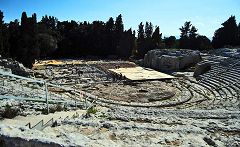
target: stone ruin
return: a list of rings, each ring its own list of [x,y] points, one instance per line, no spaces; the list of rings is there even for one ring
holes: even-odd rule
[[[69,85],[74,85],[74,88],[80,88],[99,97],[92,99],[88,98],[89,101],[96,102],[98,111],[96,114],[92,114],[87,118],[83,115],[77,118],[69,118],[62,121],[58,121],[56,127],[49,127],[41,131],[36,131],[23,128],[11,128],[12,132],[12,137],[6,138],[9,133],[9,127],[0,125],[0,143],[5,141],[6,144],[18,140],[13,138],[22,138],[21,142],[28,146],[30,141],[39,146],[51,143],[57,146],[108,146],[112,145],[129,146],[202,146],[240,146],[240,138],[239,134],[240,130],[240,104],[239,100],[240,96],[240,58],[238,58],[239,51],[236,49],[219,49],[219,50],[203,53],[196,51],[185,50],[181,51],[173,50],[154,50],[147,53],[144,59],[145,66],[157,69],[162,71],[170,69],[172,70],[181,71],[189,67],[195,67],[194,73],[197,78],[193,77],[193,69],[190,74],[183,74],[183,76],[167,81],[155,81],[135,82],[127,84],[121,81],[114,82],[111,78],[110,74],[100,68],[99,65],[87,63],[79,65],[68,65],[58,66],[53,68],[53,77],[46,77],[49,82],[53,82]],[[17,85],[21,82],[5,79],[13,86]],[[172,87],[173,96],[164,95]],[[108,68],[109,64],[101,62],[101,67]],[[31,90],[27,82],[24,89]],[[45,70],[39,70],[35,72],[45,73]],[[83,71],[79,76],[77,70]],[[33,104],[23,104],[29,107]],[[154,100],[144,98],[155,98]],[[118,98],[126,98],[120,100]],[[34,141],[39,139],[39,142]],[[112,64],[115,66],[116,62]]]
[[[152,50],[147,53],[144,58],[144,64],[142,64],[146,67],[152,68],[161,71],[179,71],[187,68],[192,66],[201,61],[200,51],[199,53],[199,51],[185,50],[187,49],[182,50],[166,49],[154,49],[156,50]]]
[[[5,70],[5,72],[9,72],[14,74],[26,77],[29,77],[31,72],[31,70],[26,68],[27,67],[22,66],[24,65],[10,58],[4,59],[6,58],[1,58],[0,56],[0,66],[1,66],[0,70]]]

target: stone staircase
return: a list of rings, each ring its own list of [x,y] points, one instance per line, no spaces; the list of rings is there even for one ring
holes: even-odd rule
[[[1,124],[15,125],[18,126],[26,126],[31,129],[43,130],[45,128],[49,126],[51,126],[58,120],[64,120],[70,118],[74,118],[78,117],[82,114],[86,113],[86,110],[77,110],[75,111],[63,111],[59,112],[51,113],[47,115],[30,115],[25,117],[23,116],[18,116],[13,119],[5,119],[0,121]]]

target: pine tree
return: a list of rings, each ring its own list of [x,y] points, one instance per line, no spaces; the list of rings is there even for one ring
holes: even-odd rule
[[[190,41],[189,46],[188,48],[193,49],[197,49],[198,48],[197,43],[197,35],[198,37],[197,31],[198,31],[195,26],[192,26],[189,32],[189,43]]]
[[[198,34],[197,33],[198,30],[197,30],[195,26],[192,26],[189,32],[189,38],[192,39],[196,38]]]
[[[180,38],[179,42],[180,40],[179,47],[182,48],[189,48],[190,46],[189,35],[189,31],[190,33],[191,27],[192,25],[190,21],[188,21],[184,23],[184,26],[180,27],[182,28],[179,28],[181,32]]]
[[[237,32],[238,29],[236,21],[235,16],[230,16],[228,20],[221,24],[224,26],[216,30],[213,37],[212,44],[214,48],[220,48],[226,46],[226,45],[235,46],[237,45],[237,36],[238,36]]]
[[[181,36],[181,38],[188,37],[189,37],[189,32],[191,28],[192,25],[190,21],[188,21],[184,23],[184,26],[180,27],[182,28],[179,28],[181,32],[180,38]]]
[[[209,40],[206,36],[198,35],[196,38],[195,43],[194,41],[195,45],[195,48],[199,50],[208,50],[212,49],[212,47],[210,39]]]
[[[197,32],[198,31],[196,27],[192,25],[190,21],[188,21],[184,23],[184,26],[180,27],[182,28],[179,28],[181,32],[179,43],[179,47],[181,48],[192,49],[197,49],[198,47],[196,43],[198,35]]]
[[[177,48],[176,39],[176,37],[175,36],[171,36],[169,37],[165,37],[164,39],[165,47],[168,48]]]

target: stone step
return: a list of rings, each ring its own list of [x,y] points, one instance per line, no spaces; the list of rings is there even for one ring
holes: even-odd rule
[[[207,80],[208,81],[205,80],[200,82],[204,85],[208,85],[207,86],[211,88],[209,89],[216,89],[217,88],[215,84],[213,84]]]
[[[232,97],[232,95],[230,91],[225,87],[223,87],[219,89],[219,93],[222,93],[222,97],[225,98]]]
[[[240,75],[239,77],[229,74],[227,75],[222,75],[221,74],[222,78],[231,80],[231,81],[235,82],[240,81]]]
[[[229,71],[234,72],[239,72],[240,70],[240,68],[232,68],[227,71],[231,72]]]
[[[230,87],[235,90],[233,91],[236,91],[237,95],[240,95],[240,85],[238,84],[233,84],[228,86]]]
[[[209,79],[202,81],[203,83],[208,85],[212,88],[214,89],[218,89],[220,86],[220,82],[217,81],[211,78],[209,78]]]
[[[220,87],[229,85],[234,83],[237,81],[231,81],[231,79],[229,79],[221,77],[213,77],[208,80],[215,82],[216,83],[220,86]]]
[[[43,124],[46,124],[49,120],[53,119],[54,121],[60,118],[66,118],[68,115],[69,117],[74,116],[72,115],[76,113],[81,114],[86,113],[86,110],[77,110],[75,111],[66,111],[51,113],[47,115],[30,115],[25,117],[23,116],[18,116],[12,119],[5,119],[0,121],[1,124],[8,124],[18,126],[25,126],[30,124],[30,127],[33,127],[41,121],[43,121]]]
[[[237,97],[238,93],[237,92],[233,87],[229,86],[228,86],[226,87],[225,87],[231,94],[232,97]]]
[[[218,98],[217,97],[219,98],[220,97],[222,96],[215,90],[210,86],[207,84],[203,83],[199,83],[197,84],[205,88],[214,95],[214,97]]]

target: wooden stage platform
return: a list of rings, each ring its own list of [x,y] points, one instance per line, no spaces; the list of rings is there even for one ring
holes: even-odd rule
[[[133,67],[131,68],[123,68],[113,69],[109,69],[109,70],[118,74],[122,74],[122,76],[124,76],[128,79],[134,81],[151,80],[156,80],[167,79],[171,79],[176,78],[172,76],[167,74],[156,71],[152,69],[140,67]]]

